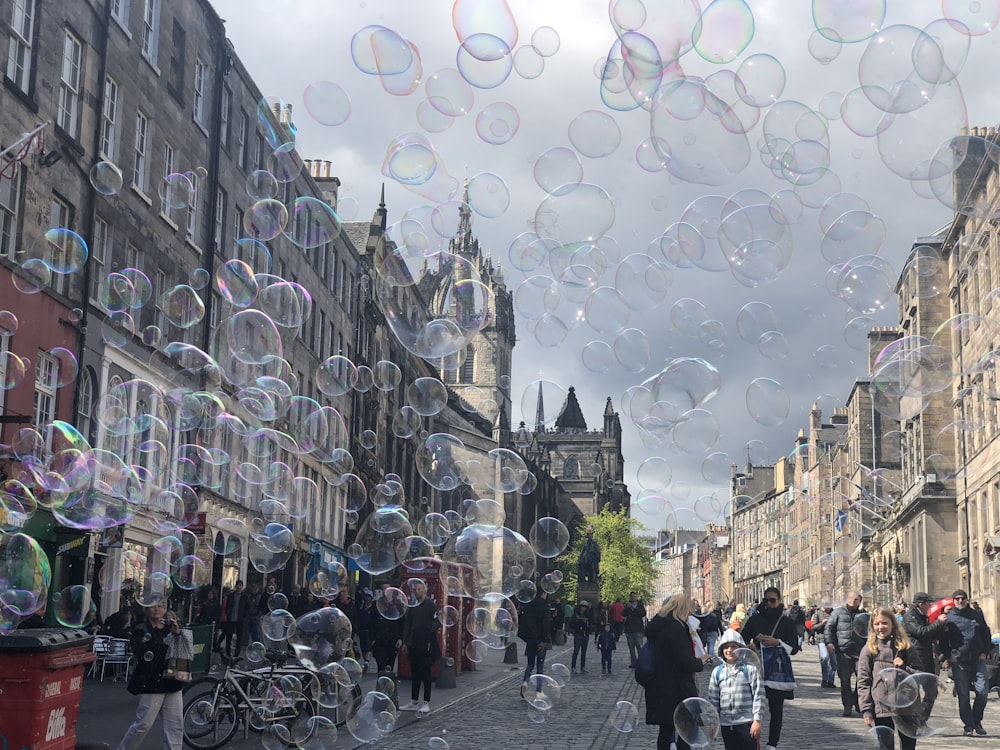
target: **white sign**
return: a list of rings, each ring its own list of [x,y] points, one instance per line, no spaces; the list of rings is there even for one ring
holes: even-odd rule
[[[49,715],[45,738],[46,742],[60,738],[64,736],[66,732],[66,719],[65,715],[66,707],[64,706],[52,710]]]

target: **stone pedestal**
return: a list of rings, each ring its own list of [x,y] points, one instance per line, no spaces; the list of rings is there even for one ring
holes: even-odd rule
[[[590,602],[592,612],[596,612],[596,608],[600,598],[600,587],[598,582],[578,582],[577,587],[577,600],[576,604],[583,600]]]

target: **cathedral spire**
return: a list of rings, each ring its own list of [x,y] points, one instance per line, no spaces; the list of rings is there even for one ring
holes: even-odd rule
[[[471,215],[472,213],[469,201],[469,184],[467,180],[465,184],[463,198],[459,207],[460,221],[456,236],[459,243],[464,247],[467,243],[472,230],[471,225]]]
[[[373,235],[380,236],[385,233],[387,226],[387,212],[385,202],[385,184],[382,182],[380,202],[373,216],[371,227]]]
[[[539,383],[536,407],[535,432],[539,433],[544,431],[544,414],[543,389]]]

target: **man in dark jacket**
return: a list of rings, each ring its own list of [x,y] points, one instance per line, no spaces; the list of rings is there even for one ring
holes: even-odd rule
[[[219,645],[227,655],[239,657],[245,644],[244,639],[244,632],[240,620],[243,608],[242,601],[245,595],[244,590],[244,581],[238,580],[233,590],[223,596],[221,621],[223,615],[225,620],[221,622],[222,634],[219,640]],[[235,636],[235,650],[233,650],[233,642]]]
[[[638,599],[637,591],[630,592],[629,601],[625,604],[623,614],[624,622],[623,627],[630,653],[630,668],[634,668],[638,650],[643,646],[643,634],[646,624],[647,613],[643,602]]]
[[[240,640],[243,645],[262,640],[260,633],[260,615],[259,610],[261,594],[260,585],[253,581],[248,591],[244,592],[239,602],[239,629],[241,636]]]
[[[948,629],[946,624],[947,616],[943,613],[939,614],[934,623],[930,622],[927,613],[934,600],[925,592],[917,592],[913,598],[913,602],[903,614],[903,627],[910,641],[910,648],[907,660],[907,666],[919,672],[938,673],[937,662],[934,651],[936,646],[939,653],[944,652]],[[936,683],[930,682],[925,684],[925,698],[919,714],[925,722],[929,716],[937,696]]]
[[[787,616],[795,625],[798,636],[800,650],[804,639],[806,618],[804,610],[800,606],[798,600],[794,600],[792,605],[787,612]]]
[[[416,601],[416,605],[408,607],[404,617],[404,636],[398,644],[404,649],[408,656],[412,673],[411,702],[400,706],[400,710],[415,711],[425,714],[430,712],[431,684],[431,669],[433,664],[441,655],[437,637],[442,624],[437,617],[437,607],[433,600],[427,596],[427,586],[422,580],[412,579],[411,590]],[[418,703],[421,685],[423,685],[423,701]]]
[[[855,618],[864,612],[861,606],[862,598],[856,591],[849,591],[845,604],[834,609],[826,626],[825,639],[829,651],[836,654],[838,676],[840,680],[841,695],[844,717],[852,717],[852,709],[860,714],[856,681],[852,683],[852,678],[856,680],[858,657],[867,640],[867,626],[855,628]]]
[[[526,698],[529,679],[532,673],[543,674],[546,651],[551,646],[551,617],[547,600],[548,595],[544,590],[539,588],[534,598],[530,602],[520,605],[518,613],[518,627],[517,636],[525,642],[525,655],[527,662],[522,678],[521,697]]]
[[[969,606],[968,593],[959,588],[953,594],[954,606],[946,618],[952,677],[956,687],[960,717],[963,723],[965,736],[986,735],[982,722],[988,697],[988,677],[985,659],[991,647],[992,634],[981,612]],[[975,691],[976,697],[971,707],[969,697],[970,688]]]

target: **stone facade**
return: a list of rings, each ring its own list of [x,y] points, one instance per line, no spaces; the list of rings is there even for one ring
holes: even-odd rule
[[[734,500],[731,511],[733,595],[736,601],[747,603],[759,601],[765,588],[772,586],[782,587],[787,560],[787,549],[784,538],[785,532],[786,494],[791,478],[787,461],[783,459],[773,466],[758,466],[748,465],[742,474],[733,466],[732,489]]]
[[[264,578],[248,558],[252,525],[268,501],[268,519],[291,525],[295,548],[279,571],[284,587],[302,583],[320,565],[349,564],[346,551],[373,506],[368,495],[385,491],[393,474],[392,501],[405,505],[415,526],[429,510],[460,512],[471,494],[464,485],[445,492],[426,487],[417,466],[419,450],[425,435],[448,431],[479,452],[511,446],[509,376],[515,339],[511,300],[501,269],[479,251],[465,206],[450,250],[469,261],[490,287],[489,319],[474,341],[468,380],[458,371],[445,408],[431,418],[405,413],[408,386],[420,377],[438,377],[443,367],[408,351],[387,321],[385,302],[377,296],[377,252],[384,247],[389,223],[383,199],[370,223],[342,224],[336,214],[339,182],[327,162],[304,160],[297,150],[292,105],[265,97],[226,38],[224,23],[206,0],[143,3],[25,1],[0,5],[11,62],[0,95],[0,147],[27,147],[20,167],[1,183],[0,307],[30,322],[1,345],[35,363],[39,348],[63,347],[79,360],[79,378],[61,372],[51,417],[74,423],[89,442],[142,473],[141,489],[127,498],[138,510],[120,534],[82,535],[51,589],[118,576],[140,576],[165,562],[156,542],[173,524],[195,529],[186,552],[212,561],[203,581],[217,585]],[[55,277],[36,295],[9,289],[19,251],[37,248],[55,263],[68,253],[64,244],[46,245],[43,235],[50,228],[72,229],[90,245],[83,267]],[[575,527],[576,509],[560,485],[532,460],[527,461],[538,482],[518,493],[496,494],[513,528],[525,535],[540,515],[557,515]],[[28,381],[13,392],[0,392],[0,443],[7,443],[35,394]],[[266,308],[275,325],[231,330],[232,317],[252,304]],[[415,288],[407,291],[408,311],[429,319],[432,296]],[[118,608],[119,593],[93,586],[104,617]],[[344,387],[320,374],[332,357],[344,357]],[[150,424],[140,435],[108,419],[123,412]],[[611,474],[621,488],[620,426]],[[221,269],[232,268],[235,287],[223,289],[217,281]],[[3,471],[17,477],[18,463],[5,456]],[[356,583],[371,583],[365,572],[351,571]],[[52,553],[70,537],[52,536]],[[238,297],[253,285],[256,302]]]

